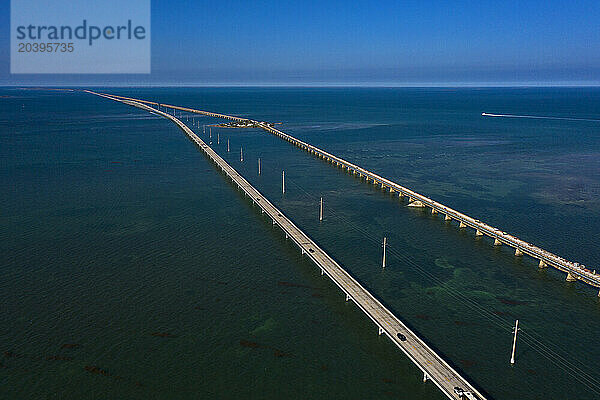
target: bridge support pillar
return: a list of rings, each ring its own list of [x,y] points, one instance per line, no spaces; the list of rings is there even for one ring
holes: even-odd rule
[[[483,233],[478,229],[476,229],[475,236],[483,236]]]
[[[324,271],[325,270],[321,269],[321,275],[324,275]]]
[[[466,225],[461,221],[459,225],[459,228],[466,228]]]
[[[577,280],[575,276],[574,277],[571,273],[567,273],[566,281],[569,282],[573,282]]]
[[[423,377],[423,382],[426,382],[429,377],[427,373],[425,371]]]
[[[438,211],[433,208],[431,210],[431,214],[433,215],[438,213]]]
[[[389,189],[390,194],[391,193],[395,192],[394,191],[394,190],[391,186]]]
[[[496,237],[494,241],[494,246],[499,246],[503,244],[501,243],[503,242],[499,241]]]
[[[382,335],[383,331],[384,333],[383,328],[379,327],[378,327],[378,335]]]
[[[351,300],[350,299],[350,297],[347,293],[345,299],[347,301]]]
[[[546,268],[549,266],[542,260],[540,260],[539,263],[538,267],[541,268]]]
[[[515,256],[520,257],[518,256],[523,256],[523,252],[520,249],[516,248],[515,251]]]
[[[446,214],[444,218],[445,221],[450,221],[453,219],[448,215]]]

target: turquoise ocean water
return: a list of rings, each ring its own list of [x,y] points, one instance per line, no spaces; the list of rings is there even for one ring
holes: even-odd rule
[[[424,384],[418,371],[341,293],[216,169],[172,123],[130,107],[84,93],[0,88],[0,399],[196,399],[200,398],[307,399],[442,399],[432,382]],[[492,246],[491,241],[416,209],[261,130],[213,129],[212,146],[392,310],[492,399],[600,399],[600,303],[596,290],[578,283],[566,283],[564,274],[551,269],[539,270],[533,260],[515,258],[509,248]],[[600,89],[571,88],[431,89],[303,88],[99,88],[113,93],[280,123],[280,129],[564,257],[595,268],[600,267]],[[515,367],[509,364],[514,319],[521,325]],[[572,119],[485,118],[482,112]],[[389,238],[388,268],[381,270],[381,239]],[[320,196],[325,202],[325,221],[317,221]],[[281,194],[281,170],[286,172],[286,194]],[[195,117],[201,125],[222,121]],[[257,174],[257,158],[262,160],[262,175]]]

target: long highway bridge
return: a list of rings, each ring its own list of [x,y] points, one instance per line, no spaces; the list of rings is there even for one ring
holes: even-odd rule
[[[343,292],[347,301],[353,301],[377,326],[379,335],[385,334],[423,373],[423,381],[431,380],[449,399],[487,400],[480,392],[400,320],[307,235],[300,229],[280,210],[276,207],[210,147],[203,141],[184,123],[176,117],[136,100],[88,91],[86,92],[133,106],[168,119],[177,125],[226,176],[240,189],[272,220],[272,224],[280,227],[288,238],[299,247],[303,255],[307,255],[320,269],[321,275],[327,275]]]
[[[364,179],[369,182],[399,196],[407,198],[411,207],[428,208],[432,214],[442,214],[446,221],[458,220],[460,229],[469,227],[475,230],[475,236],[481,236],[486,235],[492,238],[495,246],[506,245],[514,248],[514,255],[518,257],[525,255],[531,256],[538,261],[539,268],[553,267],[565,273],[568,282],[581,281],[595,288],[600,288],[600,274],[584,265],[570,261],[532,244],[518,238],[508,233],[442,204],[366,169],[274,128],[273,124],[240,117],[216,113],[178,106],[120,96],[110,95],[114,98],[142,103],[164,108],[241,122],[247,125],[259,128],[293,144],[315,156]],[[600,298],[600,289],[598,294]]]

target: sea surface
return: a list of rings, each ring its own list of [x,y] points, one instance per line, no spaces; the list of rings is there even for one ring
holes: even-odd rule
[[[81,92],[0,88],[0,399],[443,399],[442,395],[387,338],[377,335],[377,328],[275,228],[171,122],[128,106]],[[289,217],[491,399],[600,399],[600,302],[597,289],[565,281],[565,275],[553,269],[538,269],[533,258],[516,258],[508,246],[493,246],[491,241],[418,209],[260,130],[212,128],[212,139],[201,127],[223,121],[183,114],[181,118]],[[456,209],[592,269],[600,268],[600,89],[596,88],[129,88],[95,88],[107,92],[279,123],[278,128]],[[514,367],[509,364],[515,319],[520,326]],[[382,237],[388,238],[388,266],[381,269]],[[554,118],[484,117],[484,113]],[[318,220],[319,198],[324,198],[324,221]],[[282,170],[287,178],[285,195],[281,189]]]

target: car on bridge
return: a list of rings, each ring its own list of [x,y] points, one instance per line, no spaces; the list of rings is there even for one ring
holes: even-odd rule
[[[460,399],[475,400],[479,400],[477,399],[479,398],[469,391],[466,391],[461,388],[457,386],[458,387],[454,387],[454,393],[458,395]]]

